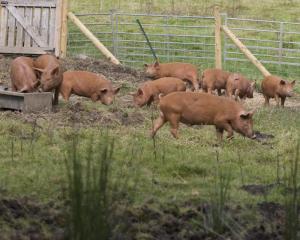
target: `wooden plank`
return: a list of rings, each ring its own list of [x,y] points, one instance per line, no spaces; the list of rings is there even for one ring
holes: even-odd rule
[[[55,4],[55,0],[51,1],[37,0],[25,0],[27,1],[21,0],[8,0],[8,5],[15,6],[32,7],[55,7],[56,3]]]
[[[222,60],[221,43],[221,18],[218,5],[214,8],[215,24],[215,68],[220,69],[222,69]]]
[[[49,33],[50,35],[49,26],[49,19],[50,9],[48,8],[44,8],[42,9],[41,22],[41,37],[44,42],[46,42],[49,47]]]
[[[223,25],[222,28],[223,31],[244,54],[261,72],[264,76],[268,76],[271,75],[270,73],[262,64],[248,49],[234,34],[228,27]]]
[[[45,48],[45,49],[38,47],[39,48],[25,47],[0,47],[0,53],[4,53],[19,54],[45,54],[47,50],[48,51],[53,51],[53,49]]]
[[[1,10],[1,20],[0,37],[0,46],[5,46],[7,45],[6,41],[7,37],[7,27],[8,13],[7,9],[4,7],[2,7]]]
[[[12,47],[15,46],[15,35],[16,21],[13,15],[9,13],[8,16],[8,41],[7,45],[8,47]]]
[[[33,25],[32,23],[33,29],[38,36],[38,38],[42,40],[40,32],[41,16],[41,9],[40,7],[37,7],[33,8]],[[38,46],[35,41],[34,43],[33,41],[32,45],[33,47],[37,47]],[[46,44],[43,46],[47,46]]]
[[[27,7],[26,9],[25,7],[25,16],[26,22],[31,24],[32,22],[32,9],[31,7]],[[24,30],[24,47],[31,47],[31,37],[28,32]]]
[[[59,56],[60,54],[60,45],[61,27],[61,17],[62,1],[64,0],[57,0],[56,10],[55,27],[55,36],[54,40],[55,56]]]
[[[16,24],[17,28],[16,35],[16,46],[18,47],[22,47],[24,44],[24,33],[23,28],[21,24],[17,22]],[[22,16],[24,17],[25,15],[25,9],[24,7],[20,7],[19,9],[18,7],[18,13]]]
[[[47,46],[47,44],[42,41],[39,35],[28,21],[25,20],[25,18],[19,15],[16,8],[12,6],[7,6],[7,8],[9,11],[24,28],[25,30],[32,38],[37,44],[38,46],[43,47]]]
[[[49,24],[49,46],[52,46],[50,47],[55,48],[55,29],[56,13],[56,8],[50,8],[49,11],[50,11]]]
[[[71,12],[68,13],[68,18],[76,25],[87,38],[91,40],[91,41],[111,62],[117,65],[120,64],[119,60],[104,46],[86,26]]]
[[[61,33],[60,50],[60,57],[64,58],[65,56],[66,58],[67,44],[67,23],[68,5],[68,0],[64,0],[63,2],[62,11],[62,18],[61,23],[62,21]]]

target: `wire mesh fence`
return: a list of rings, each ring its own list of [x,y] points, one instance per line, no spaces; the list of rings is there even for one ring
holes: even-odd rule
[[[175,61],[192,63],[198,66],[200,70],[214,66],[214,18],[210,16],[185,16],[150,14],[129,14],[112,11],[108,13],[86,14],[76,14],[79,18],[114,55],[124,64],[136,68],[141,68],[144,63],[149,63],[153,62],[153,57],[144,37],[137,24],[136,19],[140,20],[149,38],[158,57],[161,62],[170,62]],[[280,75],[291,78],[294,78],[300,75],[300,23],[258,20],[235,18],[228,18],[226,14],[222,14],[223,24],[227,25],[236,35],[249,49],[266,67],[271,73]],[[223,39],[223,59],[224,69],[231,71],[240,72],[252,78],[260,78],[261,74],[247,59],[230,40],[225,37]],[[68,48],[68,55],[75,55],[82,54],[97,58],[103,57],[98,51],[79,31],[75,26],[69,23]]]

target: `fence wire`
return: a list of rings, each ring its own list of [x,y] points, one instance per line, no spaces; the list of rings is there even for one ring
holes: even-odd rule
[[[130,14],[115,12],[108,13],[86,14],[77,14],[77,16],[95,35],[123,64],[136,68],[141,68],[144,63],[149,63],[153,62],[153,58],[145,39],[141,32],[137,23],[136,18],[140,20],[161,62],[171,62],[175,61],[192,63],[198,66],[200,71],[214,66],[214,18],[205,16],[182,16],[151,14]],[[272,73],[291,78],[300,76],[300,23],[258,20],[234,18],[229,18],[223,13],[223,24],[227,25],[236,35],[249,49],[266,67]],[[232,42],[229,38],[224,37],[223,46],[223,59],[224,69],[243,73],[249,77],[256,78],[261,78],[261,74],[246,58]],[[71,56],[82,54],[96,58],[102,57],[98,50],[83,35],[76,27],[70,23],[69,25],[68,44],[68,55]]]

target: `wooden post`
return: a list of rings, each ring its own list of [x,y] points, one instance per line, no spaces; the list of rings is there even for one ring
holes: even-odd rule
[[[120,63],[118,59],[99,41],[93,34],[94,33],[90,32],[88,28],[71,12],[68,13],[68,18],[78,27],[87,38],[91,40],[94,45],[113,63],[119,65]]]
[[[222,29],[225,33],[234,43],[245,55],[261,72],[264,76],[268,76],[271,75],[270,73],[262,64],[248,49],[233,33],[227,26],[222,26]]]
[[[49,33],[51,34],[55,34],[55,56],[60,56],[61,38],[61,13],[62,13],[61,9],[62,9],[63,0],[57,0],[56,3],[56,10],[55,8],[56,14],[56,18],[55,23],[56,21],[55,28],[55,33]]]
[[[222,60],[221,43],[221,18],[218,5],[214,8],[215,24],[215,68],[220,69],[222,69]]]
[[[62,20],[61,27],[61,33],[60,50],[60,57],[64,58],[65,56],[66,58],[67,46],[67,23],[68,5],[68,0],[63,0],[62,13],[61,22]]]

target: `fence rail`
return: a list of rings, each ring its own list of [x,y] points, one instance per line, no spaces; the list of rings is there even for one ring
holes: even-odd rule
[[[136,23],[136,19],[139,18],[161,62],[178,61],[183,61],[195,64],[202,70],[206,68],[214,66],[215,51],[214,34],[214,17],[206,16],[183,16],[152,14],[131,14],[115,12],[110,13],[84,14],[78,14],[76,15],[113,53],[123,64],[139,68],[145,63],[153,62],[153,58],[145,40]],[[229,18],[226,14],[222,14],[222,23],[230,28],[235,34],[266,67],[272,73],[293,78],[300,75],[300,23],[234,18]],[[243,55],[235,45],[230,42],[224,35],[223,48],[223,65],[225,69],[232,71],[238,71],[255,78],[261,75],[258,71]],[[68,49],[68,55],[74,55],[83,54],[95,57],[100,57],[100,55],[95,49],[73,25],[69,24]]]

